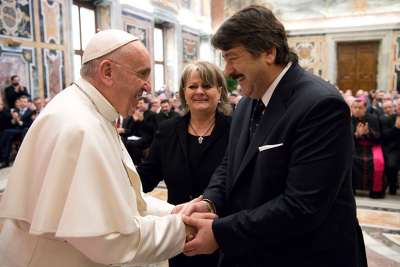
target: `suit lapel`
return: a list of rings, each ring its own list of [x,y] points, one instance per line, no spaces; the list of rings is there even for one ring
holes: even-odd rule
[[[234,180],[233,181],[232,188],[241,174],[242,174],[246,167],[257,154],[258,152],[258,147],[261,146],[270,135],[271,131],[286,111],[286,106],[295,88],[292,87],[293,82],[299,78],[302,75],[303,71],[296,62],[292,64],[292,65],[279,83],[272,96],[267,106],[260,123],[253,138],[250,143],[246,151],[249,131],[249,124],[251,113],[251,101],[249,98],[247,105],[247,109],[243,119],[246,121],[243,127],[238,147],[236,152],[241,155],[244,155],[243,160],[237,158],[233,161],[235,165],[238,165],[233,173]]]
[[[285,111],[285,107],[282,102],[280,98],[275,96],[276,97],[272,97],[262,117],[261,122],[256,131],[255,134],[250,143],[247,150],[244,155],[243,159],[240,164],[239,168],[235,175],[234,184],[238,178],[245,168],[249,163],[254,156],[258,153],[258,147],[263,144],[264,140],[268,137],[271,131],[281,117]],[[244,131],[249,131],[245,129]]]
[[[246,97],[241,101],[245,101],[238,108],[235,112],[236,115],[241,117],[238,120],[242,122],[239,129],[235,128],[234,130],[240,132],[237,143],[235,147],[236,147],[235,151],[230,152],[233,157],[233,174],[237,173],[242,161],[248,147],[249,137],[249,126],[252,109],[252,100]],[[235,141],[233,138],[230,141],[231,143]]]

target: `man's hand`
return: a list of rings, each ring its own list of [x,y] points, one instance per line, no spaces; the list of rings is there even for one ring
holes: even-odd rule
[[[198,219],[205,219],[212,220],[219,217],[216,214],[212,213],[194,213],[190,216],[193,218]],[[194,226],[185,225],[186,227],[186,242],[193,240],[197,232],[196,228],[192,227]]]
[[[216,241],[212,229],[212,225],[213,219],[202,219],[185,216],[183,216],[184,223],[188,226],[194,227],[197,231],[195,238],[186,243],[184,249],[184,254],[187,256],[192,256],[200,254],[210,254],[217,250],[219,246]]]

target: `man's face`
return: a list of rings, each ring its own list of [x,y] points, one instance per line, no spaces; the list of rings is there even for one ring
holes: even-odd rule
[[[146,104],[144,100],[139,100],[137,104],[137,109],[138,109],[142,112],[144,112],[148,110],[148,104]]]
[[[386,115],[392,115],[393,113],[393,105],[392,101],[384,101],[384,102],[382,106],[383,110]]]
[[[26,108],[28,107],[29,103],[28,99],[24,97],[23,97],[21,98],[20,99],[20,107],[21,109]]]
[[[254,98],[261,98],[264,93],[267,89],[269,85],[270,77],[270,69],[268,65],[263,59],[266,52],[263,53],[258,56],[254,56],[244,48],[240,46],[222,52],[225,60],[225,75],[229,76],[237,80],[239,85],[240,85],[242,94]]]
[[[165,102],[161,104],[161,111],[165,113],[168,113],[170,110],[170,104],[166,102]]]
[[[40,98],[35,100],[34,99],[33,103],[35,106],[37,110],[39,110],[43,108],[44,103],[43,99]]]
[[[351,110],[354,117],[359,118],[363,118],[365,116],[366,112],[366,106],[364,102],[355,100],[357,101],[352,102]]]
[[[18,76],[16,77],[14,77],[12,81],[12,85],[17,86],[19,85],[20,79]]]
[[[150,57],[145,47],[139,42],[133,42],[127,45],[128,52],[125,57],[120,58],[118,62],[114,62],[117,70],[114,81],[116,89],[116,97],[124,103],[124,109],[119,111],[124,116],[132,114],[137,104],[137,99],[144,92],[150,93],[151,91],[150,77],[151,69]]]

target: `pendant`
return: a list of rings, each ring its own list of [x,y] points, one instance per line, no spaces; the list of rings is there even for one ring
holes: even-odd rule
[[[200,136],[198,138],[198,143],[201,144],[202,144],[203,140],[203,138],[204,137]]]

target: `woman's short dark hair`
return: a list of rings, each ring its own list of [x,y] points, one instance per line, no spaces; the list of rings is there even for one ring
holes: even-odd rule
[[[297,61],[297,55],[289,50],[286,33],[283,25],[274,15],[271,10],[265,7],[257,5],[251,5],[237,12],[223,23],[212,38],[211,42],[214,47],[225,51],[238,46],[242,46],[250,53],[255,56],[257,56],[266,51],[270,51],[274,46],[276,49],[276,55],[275,64],[286,64],[290,61]]]

